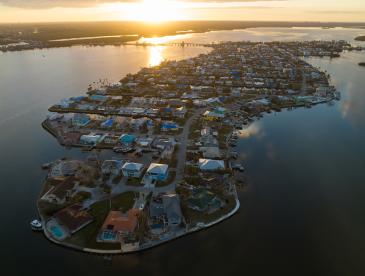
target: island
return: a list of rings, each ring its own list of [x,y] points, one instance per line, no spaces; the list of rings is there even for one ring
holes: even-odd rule
[[[361,62],[357,65],[364,67],[365,67],[365,62]]]
[[[359,36],[354,39],[357,41],[365,41],[365,36]]]
[[[200,230],[209,228],[233,216],[240,208],[239,191],[246,188],[245,170],[240,154],[235,149],[242,133],[252,121],[259,119],[263,114],[301,107],[308,108],[318,104],[331,102],[340,98],[340,93],[330,84],[328,75],[305,61],[304,57],[337,57],[348,46],[345,41],[272,42],[263,43],[246,41],[204,45],[211,48],[210,53],[179,61],[166,61],[155,67],[141,69],[138,73],[128,75],[118,82],[98,87],[89,86],[87,94],[64,99],[49,108],[50,114],[41,125],[65,147],[77,147],[86,152],[87,159],[62,158],[43,166],[47,173],[37,204],[45,236],[53,242],[80,251],[104,254],[120,254],[144,250]]]

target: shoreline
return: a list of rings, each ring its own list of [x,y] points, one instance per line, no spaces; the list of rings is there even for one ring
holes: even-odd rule
[[[240,208],[240,202],[238,196],[237,190],[234,184],[235,206],[230,212],[216,220],[202,226],[196,226],[183,233],[162,241],[154,242],[145,246],[143,246],[137,249],[128,251],[118,250],[106,250],[87,248],[82,247],[56,240],[51,235],[47,230],[45,226],[47,220],[45,220],[40,211],[38,203],[37,205],[37,209],[40,219],[41,217],[43,228],[42,233],[49,241],[53,243],[64,247],[70,249],[87,253],[105,255],[118,255],[131,254],[141,252],[150,249],[186,236],[200,231],[205,230],[226,220],[230,218],[236,214]]]
[[[192,29],[187,32],[178,30],[156,35],[152,34],[134,33],[136,34],[102,34],[95,36],[82,35],[74,37],[60,37],[56,38],[52,37],[48,39],[36,40],[37,39],[29,40],[24,39],[18,42],[27,43],[26,45],[20,45],[8,46],[9,49],[6,48],[7,44],[0,45],[0,52],[15,52],[31,50],[37,50],[57,48],[65,48],[77,46],[93,47],[112,46],[151,46],[157,46],[165,44],[165,46],[173,46],[168,43],[154,44],[150,44],[138,43],[140,38],[144,38],[148,39],[156,37],[156,38],[171,37],[193,34],[200,34],[223,31],[235,31],[262,28],[289,28],[287,29],[304,28],[332,29],[336,28],[351,29],[364,29],[365,25],[360,25],[344,24],[309,22],[310,23],[300,22],[256,22],[256,25],[252,25],[252,22],[233,21],[233,23],[242,24],[249,24],[245,26],[241,25],[226,27],[222,27],[212,28],[206,27],[202,29]],[[361,38],[364,36],[354,38],[355,41],[364,41],[357,38]],[[135,37],[139,37],[136,41]]]
[[[143,236],[133,236],[132,242],[126,243],[127,239],[114,238],[113,240],[99,239],[105,243],[109,242],[111,246],[104,246],[89,242],[96,237],[94,233],[86,235],[86,239],[81,243],[71,239],[67,239],[73,232],[63,235],[55,234],[53,229],[49,222],[54,218],[51,212],[43,212],[40,200],[44,195],[40,196],[37,202],[37,208],[43,224],[43,231],[46,238],[56,244],[84,252],[99,254],[121,254],[137,252],[149,249],[192,233],[209,228],[231,217],[238,212],[240,205],[236,184],[238,184],[239,179],[233,179],[237,176],[232,165],[232,151],[236,144],[237,137],[232,137],[237,128],[240,123],[242,128],[249,122],[251,122],[262,117],[264,113],[268,113],[301,107],[309,108],[315,105],[326,103],[340,98],[340,94],[334,87],[330,85],[329,80],[326,74],[318,69],[312,66],[302,58],[300,47],[303,44],[310,49],[313,49],[312,43],[317,45],[313,51],[306,55],[315,56],[331,56],[335,53],[342,53],[346,45],[344,41],[339,42],[297,42],[278,44],[275,41],[272,49],[265,44],[246,42],[229,42],[216,45],[213,52],[202,57],[196,58],[195,62],[204,64],[205,60],[216,59],[220,60],[223,67],[226,61],[232,65],[237,58],[241,64],[250,64],[258,72],[260,72],[260,66],[273,69],[271,75],[267,75],[263,74],[260,79],[260,73],[256,77],[255,82],[251,82],[251,88],[243,87],[245,83],[249,81],[251,77],[247,77],[246,73],[232,69],[223,69],[216,71],[217,69],[208,66],[206,70],[213,70],[203,76],[213,74],[212,88],[208,92],[204,91],[200,91],[199,98],[206,102],[206,106],[197,109],[196,105],[201,107],[201,101],[191,102],[195,108],[190,106],[186,109],[184,114],[190,114],[192,107],[195,112],[187,118],[178,128],[183,130],[177,134],[173,134],[169,133],[176,141],[179,140],[179,147],[174,158],[177,160],[175,165],[170,164],[173,169],[172,179],[166,187],[167,189],[156,189],[160,186],[151,185],[152,189],[147,193],[156,193],[156,197],[162,194],[174,193],[178,201],[178,208],[181,208],[180,195],[184,199],[185,207],[188,206],[188,199],[194,200],[194,196],[193,192],[201,188],[205,185],[204,190],[210,189],[214,191],[213,187],[219,187],[217,194],[226,196],[216,199],[221,212],[211,217],[196,217],[188,212],[183,215],[178,215],[182,218],[177,224],[171,224],[180,227],[167,231],[165,217],[156,219],[155,225],[160,225],[163,230],[159,234],[149,235],[144,235],[144,233],[154,233],[146,231],[145,227],[148,227],[147,222],[141,223],[140,229]],[[101,110],[96,109],[99,105],[96,101],[104,98],[115,90],[106,91],[96,90],[92,94],[87,102],[92,108],[87,110],[81,109],[79,103],[74,103],[53,106],[49,110],[59,114],[71,112],[76,113],[87,113],[92,114],[94,110],[97,114],[107,116],[113,115],[130,117],[134,118],[133,114],[139,114],[144,116],[149,113],[146,111],[152,108],[157,112],[154,117],[163,119],[164,106],[168,104],[167,102],[157,104],[153,102],[145,103],[143,108],[139,107],[138,111],[132,112],[132,116],[126,116],[129,114],[123,107],[127,103],[119,102],[116,106],[113,98],[108,98],[108,103],[111,108],[106,108],[107,105],[105,101],[105,109]],[[75,117],[69,118],[64,121],[62,116],[51,117],[42,122],[42,127],[54,136],[62,146],[69,146],[80,147],[80,143],[85,141],[79,138],[84,135],[83,139],[87,137],[87,132],[100,131],[97,138],[90,149],[97,148],[97,144],[102,141],[101,136],[104,135],[103,139],[107,136],[102,127],[97,124],[91,124],[91,127],[83,129],[92,119],[87,117],[87,124],[79,123],[80,128],[77,129],[77,124],[72,122],[75,118],[78,120],[84,118]],[[89,193],[92,200],[82,206],[86,199],[76,199],[79,201],[73,201],[74,194],[51,199],[60,205],[66,210],[65,203],[75,205],[75,202],[80,204],[81,208],[87,209],[93,204],[104,201],[103,195],[108,193],[110,202],[109,212],[111,212],[113,196],[121,195],[128,191],[123,187],[127,182],[122,183],[120,179],[115,184],[122,185],[111,192],[110,180],[110,172],[109,176],[97,186],[105,185],[109,186],[109,192],[104,192],[101,194],[94,194],[92,190],[83,190]],[[203,152],[197,150],[197,160],[190,155],[187,159],[188,150],[192,151],[196,151],[195,146],[202,142],[210,145],[213,144],[221,153],[218,158],[207,159]],[[165,67],[178,68],[185,71],[185,82],[189,83],[192,96],[196,87],[191,84],[201,83],[201,75],[191,75],[188,69],[191,64],[183,64],[187,61],[180,61],[182,67],[178,67],[174,62],[164,64]],[[144,206],[150,206],[150,200],[145,199],[148,197],[146,191],[142,189],[150,186],[143,186],[133,192],[139,192],[139,197],[143,194],[142,203],[138,203],[140,207],[125,207],[129,208],[143,208],[139,211],[145,210],[148,215],[149,209]],[[264,61],[258,64],[252,56],[248,54],[250,49],[256,49],[255,55],[263,55],[274,60],[271,66],[265,65]],[[64,130],[70,130],[72,125],[81,135],[78,139],[67,141],[64,135]],[[275,59],[277,52],[281,52],[281,59],[285,59],[293,64],[293,68],[289,68],[281,69],[281,61]],[[132,76],[140,81],[137,77],[141,74],[150,74],[164,69],[159,67],[147,68]],[[217,182],[211,182],[204,184],[204,171],[217,174],[214,178]],[[94,218],[89,214],[91,220],[96,219],[95,227],[100,229],[99,222],[106,219],[103,210],[101,215],[94,215]],[[114,129],[107,135],[117,137],[117,144],[123,145],[119,131]],[[211,98],[207,98],[214,94],[226,96],[218,104],[214,101],[210,104]],[[140,88],[136,85],[131,85],[130,91],[139,96],[145,87]],[[123,94],[124,86],[127,86],[131,80],[122,79],[120,82],[119,94]],[[160,124],[157,124],[152,135],[153,139],[160,139]],[[57,176],[66,177],[61,182],[66,180],[67,176],[71,176],[72,172],[57,174],[57,168],[55,174],[49,174],[50,179]],[[209,211],[209,205],[204,209],[198,205],[190,205],[189,208],[203,212]],[[146,97],[158,95],[163,100],[166,90],[159,94],[151,88],[151,95],[142,94]],[[160,83],[169,82],[165,75],[160,74],[156,82],[160,85]],[[176,98],[181,100],[185,94],[181,91],[177,89],[173,90]],[[264,79],[275,79],[276,74],[280,76],[278,83],[266,83]],[[143,165],[149,167],[154,161],[147,159]],[[210,141],[206,142],[200,140],[202,135],[206,138],[212,137]],[[161,158],[158,164],[169,168],[165,161],[161,162]],[[179,187],[189,190],[187,192],[177,191]],[[79,184],[72,183],[72,188],[67,188],[69,194],[74,186]],[[172,113],[169,116],[170,120],[177,120]],[[229,92],[222,88],[218,92],[220,85],[225,88],[230,88]],[[93,176],[95,181],[101,180],[100,176]],[[235,49],[238,54],[232,55],[231,49]],[[210,163],[212,167],[203,167],[206,163]],[[189,135],[197,132],[199,133],[197,137]],[[234,77],[240,73],[242,74],[241,78]],[[141,137],[145,134],[139,129]],[[75,188],[75,192],[80,192],[79,188]],[[138,197],[134,197],[134,205]],[[201,175],[197,176],[199,171],[202,171]],[[221,173],[227,178],[221,178]],[[131,177],[123,173],[124,177]],[[202,134],[203,129],[207,134]],[[176,70],[173,73],[179,75]],[[100,168],[100,164],[94,167]],[[215,75],[220,76],[217,80]],[[168,187],[171,183],[173,188]],[[157,217],[151,216],[152,220]],[[288,89],[292,86],[294,90]],[[97,249],[99,248],[110,248],[108,249]],[[168,160],[173,160],[171,156]],[[142,179],[141,184],[145,184]],[[226,204],[222,201],[226,199]],[[100,242],[97,237],[96,242]],[[154,88],[155,84],[150,86]],[[90,142],[84,144],[90,145]],[[46,178],[45,187],[48,178]],[[130,132],[129,128],[126,133]],[[78,168],[74,172],[75,175]],[[226,209],[222,207],[226,205]]]

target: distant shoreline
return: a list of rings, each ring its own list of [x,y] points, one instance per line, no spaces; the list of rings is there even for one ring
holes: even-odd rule
[[[365,28],[365,23],[332,23],[310,22],[261,22],[239,21],[185,21],[183,22],[171,22],[157,26],[138,22],[101,22],[55,23],[31,23],[9,24],[0,24],[0,33],[7,34],[0,37],[0,51],[4,52],[11,51],[16,51],[77,46],[90,46],[121,45],[134,42],[143,37],[147,38],[179,35],[197,33],[204,33],[212,31],[224,31],[241,30],[253,28],[318,28],[329,29],[338,27],[345,28]]]

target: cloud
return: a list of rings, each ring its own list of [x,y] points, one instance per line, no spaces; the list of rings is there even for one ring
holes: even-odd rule
[[[5,6],[22,8],[31,9],[44,9],[58,7],[87,7],[94,6],[99,4],[108,3],[126,3],[141,2],[144,0],[0,0],[0,4]],[[184,2],[190,2],[213,3],[220,3],[229,2],[233,3],[257,2],[261,1],[263,2],[278,1],[282,0],[205,0],[207,1],[201,0],[181,0]]]
[[[116,2],[136,2],[138,1],[128,0],[121,1],[113,0],[0,0],[0,4],[2,4],[5,6],[22,8],[31,9],[47,8],[60,7],[88,7],[93,6],[98,4]]]

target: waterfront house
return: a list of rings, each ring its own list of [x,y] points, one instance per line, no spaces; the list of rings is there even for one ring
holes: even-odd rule
[[[224,170],[225,168],[225,164],[223,160],[204,159],[199,159],[199,166],[200,170],[205,171],[209,171]]]
[[[66,203],[70,197],[71,197],[76,193],[75,186],[79,184],[75,179],[74,177],[55,177],[51,175],[48,177],[53,178],[52,181],[54,188],[50,189],[47,193],[42,196],[41,199],[43,201],[49,202],[49,203],[61,205]]]
[[[150,147],[152,142],[153,142],[154,139],[150,137],[141,137],[137,139],[137,145],[141,147],[148,148]]]
[[[206,212],[211,213],[218,209],[222,206],[222,202],[217,198],[215,194],[214,194],[208,190],[203,188],[198,188],[193,191],[193,195],[188,198],[187,203],[188,203],[188,207],[194,210],[201,212]]]
[[[129,177],[133,177],[137,178],[141,177],[143,170],[144,166],[143,164],[137,163],[126,162],[122,167],[122,172],[124,176]]]
[[[166,214],[167,222],[169,227],[177,226],[181,224],[183,220],[183,216],[181,211],[180,202],[179,196],[176,194],[167,194],[162,196],[162,200],[164,208],[164,213]]]
[[[106,102],[109,98],[106,96],[98,94],[94,94],[90,96],[90,98],[92,101],[101,102]]]
[[[71,206],[61,210],[54,215],[54,219],[65,228],[67,228],[68,232],[71,234],[73,234],[85,227],[92,222],[93,222],[94,219],[81,204],[75,204]]]
[[[58,161],[53,164],[49,173],[49,177],[52,178],[61,177],[74,176],[79,169],[81,165],[81,161],[75,160],[68,160],[64,161]]]
[[[168,174],[168,170],[169,166],[167,164],[151,163],[148,169],[147,168],[146,176],[153,180],[163,181],[167,180]]]
[[[119,138],[121,143],[125,144],[129,145],[127,144],[132,144],[136,139],[137,138],[133,135],[129,134],[124,134],[119,137],[121,138]]]
[[[162,200],[160,196],[156,196],[158,197],[152,197],[151,200],[149,208],[149,215],[152,220],[157,220],[157,221],[165,219],[164,218],[165,214],[164,210],[164,206]]]
[[[138,216],[140,212],[138,209],[131,209],[126,213],[119,211],[110,211],[101,229],[101,232],[98,238],[100,241],[107,242],[116,242],[121,240],[121,238],[131,236],[135,231],[137,227],[138,223]]]
[[[80,138],[80,144],[93,146],[95,145],[101,140],[102,136],[100,135],[92,134],[88,134],[90,135],[82,135]]]
[[[77,113],[76,115],[75,113],[72,119],[72,123],[74,125],[72,126],[83,127],[89,124],[91,119],[90,118],[89,116],[85,114],[81,114]]]
[[[112,146],[112,145],[116,145],[119,141],[119,136],[111,135],[112,134],[107,134],[105,135],[104,135],[101,141],[101,143]]]

